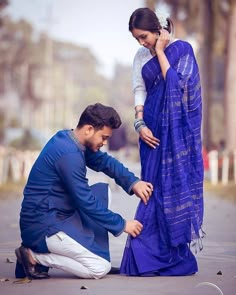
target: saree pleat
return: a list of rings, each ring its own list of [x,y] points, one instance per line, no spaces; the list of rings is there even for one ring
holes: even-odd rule
[[[147,205],[140,202],[138,206],[135,218],[143,224],[143,230],[137,238],[128,237],[121,265],[121,273],[128,275],[150,276],[159,275],[187,275],[195,273],[198,269],[196,260],[190,249],[189,244],[196,239],[201,239],[201,230],[203,219],[203,170],[201,138],[201,92],[199,72],[192,48],[188,42],[176,41],[167,47],[165,52],[171,66],[167,72],[165,81],[163,78],[158,60],[155,56],[143,66],[142,73],[147,92],[147,96],[144,107],[144,120],[148,128],[152,130],[154,136],[160,139],[160,145],[155,149],[151,148],[140,139],[141,176],[143,180],[151,182],[154,186],[154,191]]]

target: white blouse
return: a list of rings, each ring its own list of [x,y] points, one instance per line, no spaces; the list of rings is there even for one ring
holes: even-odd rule
[[[133,63],[133,71],[132,88],[134,95],[134,102],[135,106],[140,105],[144,105],[145,100],[146,98],[146,94],[147,94],[144,81],[142,77],[141,71],[144,64],[146,63],[153,57],[148,49],[144,47],[140,47],[135,55]]]
[[[134,101],[135,107],[138,105],[144,105],[145,100],[147,94],[144,81],[142,77],[141,71],[144,64],[148,62],[153,56],[151,55],[150,50],[144,47],[141,47],[137,52],[134,57],[133,66],[133,72],[132,87],[134,95]],[[179,39],[174,39],[166,46],[168,46],[172,43],[178,40]]]

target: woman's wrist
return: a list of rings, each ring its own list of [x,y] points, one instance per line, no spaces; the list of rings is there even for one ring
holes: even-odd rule
[[[134,123],[134,127],[136,132],[139,133],[142,128],[147,127],[143,119],[142,118],[139,118],[135,119]]]
[[[135,119],[142,119],[143,117],[143,110],[139,109],[141,110],[136,110],[135,113]]]
[[[135,119],[142,119],[143,117],[143,106],[139,105],[141,106],[136,106],[135,109]]]
[[[164,50],[160,49],[156,49],[156,55],[159,56],[166,54],[164,52]]]

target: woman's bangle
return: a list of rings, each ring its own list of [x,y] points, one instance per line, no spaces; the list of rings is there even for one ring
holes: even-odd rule
[[[139,133],[142,128],[146,127],[146,125],[143,119],[135,119],[134,123],[134,127],[137,133]]]

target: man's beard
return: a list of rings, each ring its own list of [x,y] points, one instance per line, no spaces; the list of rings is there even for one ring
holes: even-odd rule
[[[102,146],[100,145],[95,146],[92,142],[88,141],[85,143],[85,146],[89,149],[94,152],[98,151]]]

